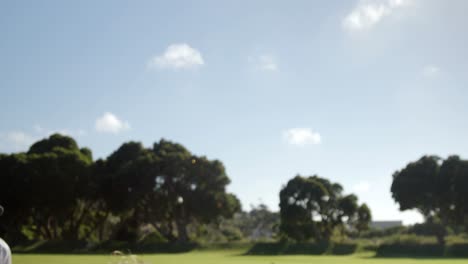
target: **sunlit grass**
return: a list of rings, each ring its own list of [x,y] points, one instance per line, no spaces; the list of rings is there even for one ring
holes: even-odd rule
[[[388,264],[392,263],[405,264],[421,263],[430,264],[467,263],[467,259],[430,259],[426,258],[422,259],[412,258],[373,258],[371,254],[358,254],[350,256],[243,256],[241,251],[195,251],[195,252],[180,254],[161,254],[130,256],[92,255],[57,255],[15,254],[13,257],[13,264],[132,264],[136,263],[155,264],[300,264],[304,263],[323,264],[358,264],[362,263],[373,264]]]

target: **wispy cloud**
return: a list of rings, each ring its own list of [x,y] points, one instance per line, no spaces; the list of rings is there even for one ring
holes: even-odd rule
[[[2,136],[3,140],[10,146],[11,146],[14,151],[18,151],[27,149],[33,142],[37,140],[37,137],[34,136],[22,131],[12,131]]]
[[[35,125],[33,128],[35,133],[39,135],[40,136],[49,136],[55,133],[57,133],[73,137],[79,137],[87,135],[87,134],[86,130],[82,129],[73,130],[71,129],[52,129],[44,128],[43,126],[39,125]]]
[[[130,129],[130,125],[128,122],[120,120],[117,116],[110,112],[106,112],[100,117],[96,120],[95,124],[95,128],[97,132],[104,133],[111,133],[116,134],[126,130]]]
[[[279,69],[279,65],[277,60],[274,56],[270,55],[261,55],[259,56],[252,56],[248,58],[248,60],[253,66],[256,70],[267,71],[278,71]]]
[[[320,144],[321,142],[321,135],[318,133],[309,128],[292,128],[283,132],[283,137],[289,144],[294,145],[301,146],[315,144]]]
[[[426,65],[422,70],[423,75],[426,76],[433,76],[438,74],[439,72],[440,74],[440,68],[438,66],[434,65]]]
[[[51,130],[48,132],[48,136],[49,135],[56,133],[73,137],[77,137],[84,136],[88,133],[86,131],[81,129],[77,130],[61,129],[57,130]]]
[[[57,130],[45,128],[39,125],[35,125],[32,130],[16,130],[4,133],[0,133],[1,151],[25,151],[35,142],[44,138],[48,137],[53,134],[57,133],[77,138],[78,137],[84,136],[88,133],[82,129],[75,130],[67,129],[57,129]]]
[[[342,24],[344,29],[348,31],[365,31],[370,29],[374,27],[379,23],[386,17],[391,16],[396,10],[409,5],[411,2],[411,0],[385,0],[387,1],[379,0],[369,0],[365,1],[361,0],[353,10],[343,19]]]
[[[352,189],[353,191],[354,192],[358,194],[368,192],[370,190],[371,186],[372,185],[368,182],[366,181],[362,181],[353,185]]]
[[[148,63],[147,67],[150,69],[190,69],[198,67],[204,65],[204,61],[201,52],[185,43],[179,44],[173,44],[169,46],[163,54],[153,57]]]
[[[40,125],[36,124],[33,128],[36,133],[43,133],[48,130],[45,129],[45,128]]]

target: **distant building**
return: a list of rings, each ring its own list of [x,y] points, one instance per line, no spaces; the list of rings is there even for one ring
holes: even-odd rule
[[[370,223],[370,227],[373,229],[385,229],[394,227],[398,227],[403,226],[403,222],[401,221],[373,221]]]

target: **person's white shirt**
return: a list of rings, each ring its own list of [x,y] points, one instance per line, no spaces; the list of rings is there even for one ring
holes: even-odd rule
[[[8,245],[4,240],[0,238],[0,264],[12,264],[11,255],[11,251]]]

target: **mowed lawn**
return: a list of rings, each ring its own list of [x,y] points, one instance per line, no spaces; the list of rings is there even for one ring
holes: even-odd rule
[[[137,259],[141,262],[125,261],[122,257],[118,257],[107,255],[55,255],[13,254],[13,264],[125,264],[135,263],[156,264],[303,264],[333,264],[356,264],[361,263],[374,264],[384,264],[388,263],[409,264],[413,263],[432,264],[468,263],[468,259],[429,259],[425,258],[421,259],[411,258],[375,258],[368,254],[361,254],[349,256],[244,256],[238,251],[200,251],[191,253],[177,254],[167,254],[139,255]]]

